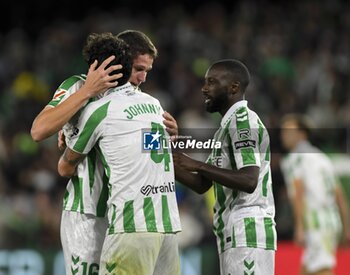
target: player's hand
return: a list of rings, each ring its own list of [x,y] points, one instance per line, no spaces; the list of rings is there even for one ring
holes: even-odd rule
[[[58,147],[60,151],[64,151],[66,147],[65,136],[62,130],[58,132]]]
[[[97,60],[93,61],[95,62],[90,65],[85,83],[83,86],[86,93],[88,93],[89,97],[93,97],[103,92],[104,92],[110,88],[115,87],[118,83],[118,79],[122,77],[122,73],[111,75],[109,74],[115,70],[119,70],[123,67],[120,64],[111,66],[106,68],[115,58],[115,56],[111,56],[102,62],[102,64],[97,68]]]
[[[165,111],[163,115],[164,120],[163,121],[164,125],[166,126],[166,130],[169,134],[171,139],[171,141],[175,141],[177,139],[178,133],[178,126],[176,121],[173,116],[169,113]]]
[[[196,172],[198,169],[201,163],[201,162],[198,161],[191,158],[187,155],[183,153],[177,152],[173,152],[173,159],[175,168],[178,168],[187,170],[192,172]]]

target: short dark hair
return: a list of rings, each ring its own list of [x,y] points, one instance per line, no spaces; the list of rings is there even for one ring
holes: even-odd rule
[[[147,35],[140,31],[134,30],[125,30],[117,35],[117,37],[123,40],[129,45],[131,54],[133,59],[135,59],[140,55],[148,54],[149,55],[154,59],[156,59],[158,55],[158,52],[156,48],[150,39]]]
[[[307,137],[311,137],[310,136],[314,127],[313,123],[310,118],[306,115],[297,113],[291,113],[283,116],[281,120],[281,125],[287,122],[288,121],[294,121],[299,131],[301,131],[305,133]]]
[[[234,59],[224,59],[216,62],[211,65],[211,68],[215,66],[216,67],[220,67],[224,69],[227,73],[229,73],[232,78],[233,79],[240,82],[240,83],[242,90],[243,94],[244,93],[250,81],[250,74],[248,68],[241,61]]]
[[[103,61],[112,55],[116,57],[107,67],[107,68],[112,65],[122,64],[122,69],[114,71],[111,74],[123,73],[122,77],[118,79],[118,86],[124,85],[129,79],[131,75],[132,68],[132,64],[133,60],[130,52],[128,44],[121,39],[116,37],[111,33],[107,32],[102,34],[93,33],[88,36],[87,40],[82,52],[85,60],[89,66],[96,60],[98,61],[98,66],[100,66]]]

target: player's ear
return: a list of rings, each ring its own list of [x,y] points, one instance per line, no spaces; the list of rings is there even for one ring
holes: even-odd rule
[[[240,83],[239,81],[235,81],[231,83],[230,88],[230,94],[234,95],[235,94],[239,92],[240,90]]]

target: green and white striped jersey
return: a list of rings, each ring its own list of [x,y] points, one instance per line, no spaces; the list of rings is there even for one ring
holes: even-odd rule
[[[91,214],[99,217],[103,217],[106,215],[108,194],[108,180],[104,173],[103,165],[98,155],[95,150],[92,150],[78,166],[76,175],[71,178],[68,182],[64,196],[63,207],[64,210],[78,212],[84,214]],[[74,93],[79,90],[86,80],[86,75],[74,75],[67,79],[59,86],[48,106],[56,107]],[[78,120],[81,111],[78,111],[76,115],[67,123],[63,127],[63,131],[67,140],[74,135],[76,127],[75,126]],[[102,95],[88,101],[90,102],[98,99],[104,95]]]
[[[128,232],[160,232],[173,233],[181,230],[175,191],[175,182],[171,151],[165,148],[158,150],[143,151],[142,147],[146,129],[150,129],[147,133],[154,133],[156,139],[159,133],[163,139],[167,136],[163,122],[163,110],[158,100],[142,92],[136,90],[129,84],[109,90],[107,96],[86,106],[81,115],[77,127],[77,134],[70,139],[68,143],[69,148],[79,153],[84,154],[88,153],[92,148],[97,146],[102,157],[109,182],[108,217],[109,221],[109,234]]]
[[[227,112],[224,116],[221,122],[221,126],[214,136],[215,141],[220,141],[222,145],[221,148],[214,149],[210,155],[207,162],[221,168],[236,170],[249,166],[260,166],[258,184],[255,191],[251,194],[225,187],[218,182],[213,182],[216,199],[214,210],[213,226],[217,239],[219,254],[231,247],[244,247],[261,248],[269,250],[276,250],[276,234],[274,217],[275,213],[270,166],[270,145],[269,136],[267,130],[255,112],[254,112],[247,107],[247,101],[243,100],[234,104]]]
[[[313,146],[307,141],[303,141],[298,144],[296,148],[283,159],[281,163],[281,167],[287,187],[288,192],[290,196],[294,196],[294,186],[293,182],[298,179],[302,181],[304,189],[304,196],[303,200],[305,208],[304,213],[304,218],[306,229],[311,230],[322,228],[333,228],[340,231],[341,223],[338,207],[336,203],[335,190],[337,182],[333,167],[329,158],[317,148]]]

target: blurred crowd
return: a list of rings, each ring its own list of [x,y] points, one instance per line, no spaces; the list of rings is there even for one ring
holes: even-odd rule
[[[290,239],[292,227],[284,184],[279,167],[279,161],[282,154],[278,133],[279,120],[282,115],[291,112],[308,113],[317,126],[325,131],[319,145],[328,150],[340,151],[349,150],[349,141],[342,136],[334,135],[335,141],[324,137],[338,129],[346,129],[350,124],[350,4],[346,1],[329,0],[325,1],[308,1],[278,4],[266,1],[240,1],[229,6],[214,2],[205,2],[195,7],[187,8],[185,4],[172,3],[167,6],[153,6],[146,10],[116,7],[110,7],[108,11],[93,8],[78,20],[61,17],[53,18],[34,33],[27,32],[25,28],[13,27],[1,33],[0,38],[0,248],[33,247],[43,248],[47,247],[60,248],[59,233],[61,202],[67,180],[59,177],[56,171],[59,154],[56,136],[38,144],[31,141],[30,130],[33,119],[51,98],[55,90],[63,80],[74,74],[87,73],[87,67],[82,58],[81,51],[88,33],[109,31],[116,34],[126,29],[138,29],[149,35],[158,49],[159,54],[145,84],[140,88],[159,99],[165,110],[169,111],[177,120],[180,128],[217,128],[220,120],[219,115],[209,115],[205,111],[201,88],[205,71],[213,61],[226,58],[235,58],[243,61],[250,70],[252,77],[246,96],[251,108],[258,113],[267,127],[271,129],[273,181],[277,213],[276,217],[278,233],[281,239]],[[178,184],[178,196],[184,227],[181,244],[184,248],[208,241],[214,244],[207,198],[198,196]]]

